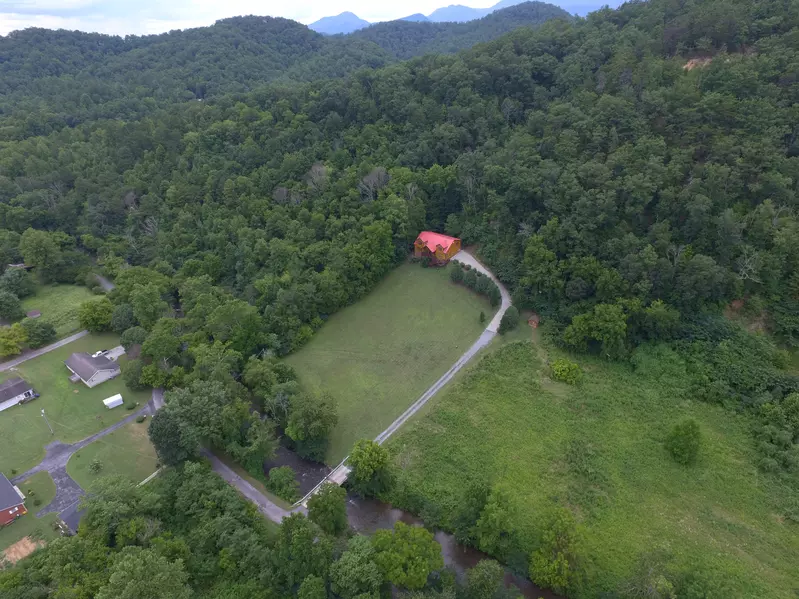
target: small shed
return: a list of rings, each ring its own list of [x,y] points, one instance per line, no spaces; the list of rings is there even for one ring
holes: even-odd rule
[[[105,406],[110,409],[117,407],[123,404],[123,398],[121,394],[117,394],[103,400]]]
[[[36,319],[40,317],[41,317],[41,311],[37,310],[33,310],[28,312],[27,312],[26,316],[31,319]]]

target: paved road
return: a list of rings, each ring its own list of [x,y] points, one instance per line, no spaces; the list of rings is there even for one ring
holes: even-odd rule
[[[297,507],[291,510],[286,510],[278,506],[271,501],[247,481],[237,474],[209,451],[204,450],[203,455],[210,461],[212,469],[215,472],[227,482],[238,490],[245,498],[254,503],[262,514],[274,522],[279,523],[286,517],[293,513],[307,513],[304,507]]]
[[[462,355],[458,359],[452,367],[443,375],[419,398],[382,432],[374,439],[377,443],[382,444],[413,416],[455,376],[478,352],[489,344],[497,334],[500,321],[506,310],[511,304],[511,298],[503,284],[483,265],[467,251],[463,250],[455,255],[453,259],[469,265],[490,277],[499,287],[501,295],[501,304],[499,309],[477,341]],[[351,469],[345,465],[346,459],[311,491],[295,505],[305,504],[311,495],[318,491],[325,482],[334,482],[342,485]]]
[[[89,334],[88,330],[84,330],[44,347],[34,350],[29,350],[24,352],[19,356],[0,365],[0,372],[9,370],[28,360],[35,358],[68,344]]]
[[[109,280],[103,276],[99,274],[95,274],[96,279],[102,288],[107,292],[112,291],[116,286]]]

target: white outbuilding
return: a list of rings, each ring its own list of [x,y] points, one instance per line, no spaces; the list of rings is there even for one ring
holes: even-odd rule
[[[103,400],[103,402],[107,408],[111,409],[119,406],[123,404],[123,398],[121,394],[117,394]]]

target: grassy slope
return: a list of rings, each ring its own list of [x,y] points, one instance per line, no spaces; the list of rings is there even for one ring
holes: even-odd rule
[[[13,371],[0,373],[0,379],[4,380],[12,376],[21,376],[32,384],[41,397],[35,401],[0,412],[0,436],[4,441],[4,450],[0,455],[0,470],[10,476],[12,467],[21,473],[38,463],[45,454],[44,446],[51,442],[54,438],[67,443],[75,442],[101,430],[130,414],[123,406],[109,411],[102,403],[102,399],[121,392],[126,401],[146,402],[149,398],[149,392],[134,392],[125,387],[121,376],[90,389],[81,383],[73,384],[68,380],[69,372],[62,362],[72,353],[79,351],[93,351],[118,345],[118,336],[110,335],[89,335],[37,358],[24,362]],[[41,415],[44,408],[56,435],[52,437]]]
[[[463,288],[450,283],[447,269],[423,269],[419,265],[405,264],[394,271],[364,299],[334,315],[304,348],[285,360],[297,370],[303,385],[312,390],[329,392],[338,403],[339,423],[333,434],[327,458],[329,464],[337,464],[348,452],[358,438],[376,436],[448,369],[479,336],[484,327],[477,319],[481,310],[490,318],[494,311],[485,300]]]
[[[749,418],[686,399],[681,386],[684,379],[681,362],[669,353],[660,354],[635,374],[629,366],[579,358],[587,373],[582,386],[574,388],[550,381],[534,344],[510,344],[487,357],[471,374],[436,398],[434,407],[389,442],[407,484],[442,508],[442,514],[451,514],[468,480],[487,480],[508,488],[516,502],[518,527],[530,539],[538,526],[538,516],[556,501],[575,510],[585,526],[585,546],[590,578],[599,589],[610,590],[632,573],[639,555],[657,547],[669,547],[678,567],[702,566],[720,572],[736,588],[732,596],[794,597],[792,590],[799,585],[799,531],[781,519],[790,492],[757,471]],[[688,416],[695,417],[704,432],[704,444],[699,463],[690,469],[675,464],[662,447],[665,432],[677,421]],[[593,471],[590,482],[577,466]]]
[[[45,286],[37,286],[35,295],[24,299],[21,304],[24,311],[40,310],[42,314],[41,318],[53,324],[59,338],[64,337],[79,330],[78,309],[81,304],[97,297],[84,287],[71,285],[49,285]]]
[[[48,472],[39,472],[17,486],[27,496],[26,503],[28,513],[15,521],[12,525],[0,528],[0,552],[30,534],[34,538],[47,541],[59,537],[58,533],[53,529],[52,524],[57,518],[56,514],[48,514],[41,518],[36,518],[35,513],[47,506],[54,499],[56,492],[55,484]],[[41,502],[38,506],[34,505],[36,498]]]
[[[67,472],[86,491],[96,479],[102,476],[121,475],[138,484],[156,470],[158,461],[155,451],[148,438],[147,429],[149,425],[149,418],[141,423],[133,422],[87,446],[72,456],[67,465]],[[95,457],[99,459],[103,467],[99,474],[92,474],[89,470],[89,465]]]

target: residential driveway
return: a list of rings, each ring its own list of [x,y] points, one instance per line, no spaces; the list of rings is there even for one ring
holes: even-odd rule
[[[463,354],[457,360],[449,370],[445,373],[375,439],[377,443],[382,444],[411,418],[455,376],[480,350],[489,345],[497,333],[501,319],[507,309],[511,304],[511,298],[503,284],[483,265],[467,251],[462,250],[452,258],[464,264],[469,264],[475,269],[485,274],[497,284],[501,294],[501,306],[491,321],[476,342]],[[310,497],[326,482],[332,482],[336,484],[343,484],[351,470],[345,465],[346,459],[298,503],[305,505]]]
[[[0,365],[0,372],[7,371],[26,361],[40,356],[68,344],[89,334],[88,330],[85,330],[67,337],[47,346],[34,350],[29,350],[24,352],[19,356]]]
[[[462,250],[455,255],[452,259],[469,265],[476,270],[484,274],[497,284],[501,294],[501,304],[499,309],[493,318],[489,323],[486,329],[497,333],[501,319],[505,312],[511,305],[511,298],[505,286],[481,263],[471,254],[467,250]]]
[[[67,444],[56,440],[47,445],[45,458],[38,464],[26,472],[13,478],[12,483],[17,485],[36,473],[47,470],[56,485],[56,495],[52,502],[36,514],[40,517],[48,513],[55,512],[76,531],[76,523],[81,514],[77,510],[77,505],[85,490],[80,487],[67,473],[66,466],[71,456],[93,442],[112,433],[135,420],[139,416],[145,414],[154,414],[157,409],[158,402],[162,402],[163,390],[154,389],[151,400],[141,409],[131,414],[122,420],[97,433],[72,444]]]

